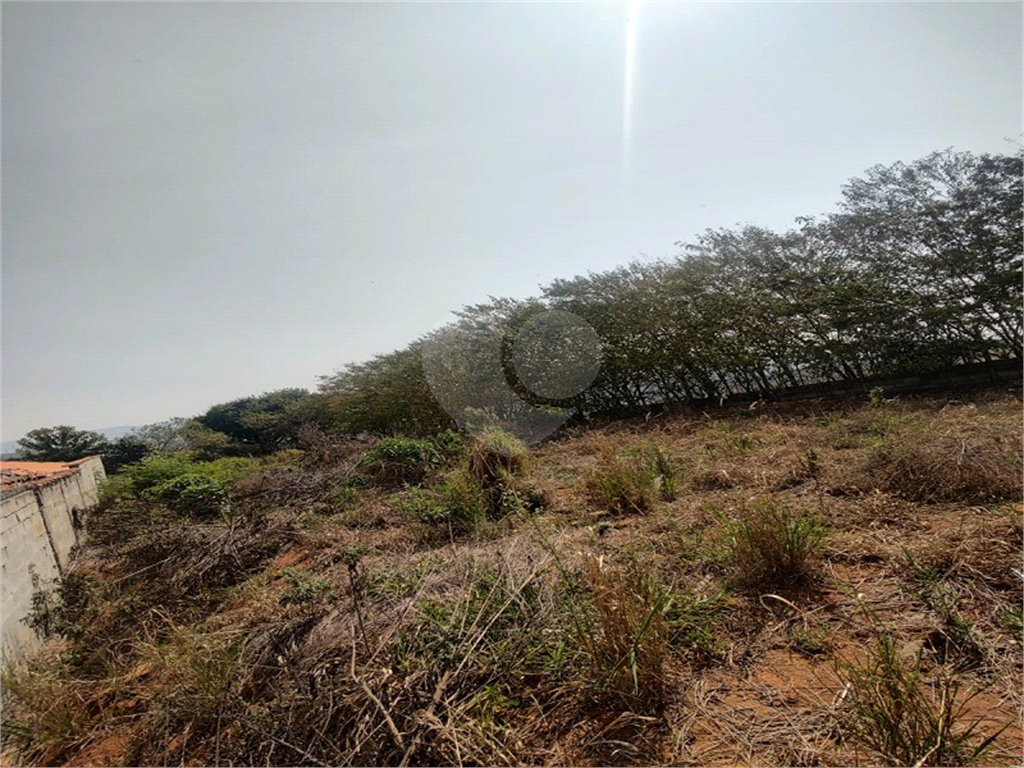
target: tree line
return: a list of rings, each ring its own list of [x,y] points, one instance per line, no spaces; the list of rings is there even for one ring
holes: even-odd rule
[[[151,425],[106,448],[112,463],[135,460],[140,453],[178,449],[205,455],[259,455],[293,444],[309,424],[329,433],[425,434],[454,426],[450,406],[487,410],[500,421],[527,407],[572,407],[584,413],[622,413],[649,406],[744,394],[766,394],[792,386],[927,372],[954,365],[1022,357],[1022,244],[1024,153],[993,155],[943,150],[912,162],[874,167],[843,185],[837,209],[817,217],[801,217],[785,233],[752,226],[704,231],[669,260],[633,263],[610,271],[556,280],[529,299],[496,298],[455,312],[454,322],[397,350],[323,376],[317,393],[291,388],[214,406],[200,417]],[[539,312],[568,311],[588,322],[601,340],[601,364],[593,383],[579,394],[560,400],[537,396],[516,377],[513,351],[518,334]],[[586,351],[569,337],[543,349],[551,366],[569,366]],[[443,358],[446,391],[438,393],[424,367],[424,355]],[[44,456],[33,448],[35,430],[22,443],[22,456]]]
[[[1022,155],[978,155],[946,149],[913,162],[874,167],[845,185],[836,212],[799,219],[791,230],[781,233],[754,226],[708,231],[681,247],[677,258],[651,263],[636,262],[611,271],[555,281],[528,300],[499,299],[463,309],[444,334],[463,337],[460,380],[467,393],[462,402],[500,403],[485,365],[473,355],[474,343],[497,335],[508,342],[531,317],[544,310],[568,310],[590,323],[604,344],[601,369],[592,385],[574,398],[545,404],[613,414],[657,404],[772,391],[798,385],[932,371],[950,365],[1021,357],[1022,343]],[[432,395],[422,367],[422,353],[439,331],[398,351],[348,366],[322,380],[319,396],[308,404],[322,422],[342,431],[428,431],[451,423]],[[538,401],[520,388],[506,406]]]

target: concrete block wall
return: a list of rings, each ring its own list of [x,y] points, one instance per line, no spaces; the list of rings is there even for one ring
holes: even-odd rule
[[[39,647],[40,641],[35,632],[22,621],[31,611],[34,588],[33,573],[38,577],[43,586],[49,586],[69,568],[72,548],[79,542],[84,514],[98,503],[98,484],[105,476],[101,461],[97,456],[75,464],[77,471],[67,475],[14,488],[4,493],[0,505],[0,602],[2,656],[16,660],[24,659]]]

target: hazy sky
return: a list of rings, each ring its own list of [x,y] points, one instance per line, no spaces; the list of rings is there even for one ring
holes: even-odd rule
[[[978,152],[1013,152],[1022,132],[1022,12],[1020,3],[338,3],[2,3],[3,440],[16,439],[32,428],[65,423],[89,429],[198,414],[214,403],[287,386],[310,386],[345,363],[404,346],[460,307],[493,296],[527,297],[553,279],[677,253],[674,244],[709,228],[748,222],[778,228],[834,207],[842,182],[875,164],[911,160],[945,147]]]

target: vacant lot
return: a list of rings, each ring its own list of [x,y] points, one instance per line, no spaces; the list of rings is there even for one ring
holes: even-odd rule
[[[660,416],[579,428],[528,451],[501,433],[361,444],[321,437],[308,447],[238,469],[224,498],[194,478],[161,485],[161,495],[124,483],[90,523],[90,540],[71,578],[40,600],[36,621],[54,637],[31,666],[4,670],[4,760],[37,764],[285,765],[398,764],[681,765],[1020,764],[1022,759],[1022,437],[1020,392],[1003,387],[922,398],[822,401]]]

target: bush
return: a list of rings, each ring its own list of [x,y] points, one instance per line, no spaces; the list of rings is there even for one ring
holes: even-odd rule
[[[750,503],[743,509],[738,520],[727,522],[727,535],[732,557],[742,583],[765,586],[806,582],[812,573],[813,560],[826,534],[825,530],[814,515],[804,516],[793,513],[784,505],[768,497]]]
[[[194,468],[194,463],[180,455],[154,455],[147,458],[138,464],[125,467],[121,474],[128,479],[129,490],[137,495],[174,478],[191,472]]]
[[[309,603],[331,595],[333,588],[331,582],[314,577],[309,571],[301,568],[284,568],[281,575],[288,581],[289,588],[280,599],[281,605]]]
[[[148,494],[175,512],[197,518],[204,519],[215,517],[226,507],[227,497],[223,485],[218,481],[208,476],[196,474],[184,474],[150,489]]]
[[[423,482],[430,471],[441,464],[441,456],[436,446],[430,441],[405,438],[384,438],[375,445],[358,464],[359,470],[376,484],[386,487],[394,487],[408,484],[417,485]]]
[[[419,521],[432,526],[441,526],[454,535],[461,535],[473,532],[480,521],[487,517],[487,508],[482,487],[471,477],[461,472],[454,472],[443,482],[428,489],[411,488],[404,494],[399,502],[399,508]]]
[[[205,478],[223,489],[227,486],[251,474],[260,468],[260,460],[251,458],[241,457],[222,458],[209,462],[195,462],[180,454],[173,455],[154,455],[147,458],[140,463],[124,467],[116,483],[110,485],[106,493],[109,498],[115,493],[130,492],[138,496],[159,486],[163,486],[180,477]]]

